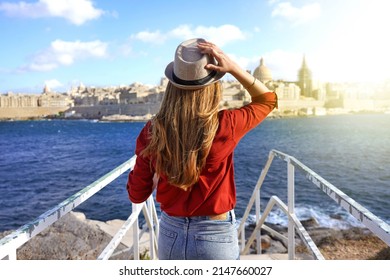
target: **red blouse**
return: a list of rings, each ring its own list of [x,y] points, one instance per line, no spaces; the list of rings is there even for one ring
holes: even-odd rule
[[[212,215],[224,213],[234,208],[236,204],[236,193],[234,175],[233,153],[236,146],[242,137],[266,118],[269,113],[277,106],[277,96],[274,92],[269,92],[252,99],[251,103],[238,109],[226,110],[219,111],[219,126],[207,159],[206,165],[201,174],[198,183],[194,186],[188,192],[169,184],[164,176],[159,177],[156,195],[156,199],[160,204],[160,208],[168,214],[172,216],[197,216]],[[140,152],[148,145],[148,135],[151,122],[149,121],[142,130],[137,138],[136,151],[137,159],[133,170],[129,173],[127,185],[127,190],[131,201],[135,203],[142,203],[153,193],[153,181],[154,171],[150,164],[150,158],[140,156]]]

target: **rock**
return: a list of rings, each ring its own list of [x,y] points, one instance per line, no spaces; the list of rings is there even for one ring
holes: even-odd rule
[[[271,246],[272,240],[270,236],[268,235],[262,235],[261,238],[261,248],[264,250],[266,250],[270,248]]]
[[[70,212],[59,220],[26,243],[17,250],[17,259],[22,260],[91,260],[97,258],[112,238],[109,235],[95,227],[88,225],[85,221],[85,215],[78,213]],[[127,252],[127,256],[123,255],[116,257],[118,258],[127,259],[131,257]],[[125,247],[121,245],[117,249],[124,249]],[[7,232],[3,235],[11,233]]]
[[[263,250],[263,253],[268,254],[283,254],[287,253],[287,249],[282,242],[274,240],[269,248]]]
[[[305,220],[300,221],[302,225],[306,228],[315,227],[319,226],[319,224],[317,220],[313,217],[310,218]]]
[[[330,218],[337,220],[341,220],[339,221],[343,220],[343,218],[341,214],[332,214],[331,213]]]
[[[344,260],[348,259],[355,260],[382,259],[390,259],[390,247],[366,228],[359,228],[359,227],[342,230],[320,227],[315,223],[315,219],[304,222],[306,230],[318,248],[325,259],[337,259]],[[283,254],[287,253],[287,241],[274,234],[261,229],[262,239],[262,254]],[[296,250],[295,254],[297,259],[314,259],[297,232],[295,236],[296,246]],[[279,225],[266,224],[269,227],[287,238],[287,228]],[[249,237],[254,229],[256,225],[249,225],[246,229],[246,236]],[[254,243],[251,247],[250,253],[256,254],[256,247]]]

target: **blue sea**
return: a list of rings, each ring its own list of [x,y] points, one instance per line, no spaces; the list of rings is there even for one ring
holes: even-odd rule
[[[100,122],[84,120],[44,120],[42,121],[26,121],[0,122],[0,231],[16,229],[40,215],[99,178],[133,156],[136,138],[145,123],[139,122]],[[390,114],[357,114],[299,118],[267,119],[243,138],[236,149],[234,158],[237,189],[237,202],[236,213],[238,220],[242,216],[261,171],[265,164],[270,150],[275,149],[292,155],[384,221],[390,224]],[[300,219],[315,218],[322,226],[342,229],[361,225],[320,190],[296,171],[296,198],[297,214]],[[131,212],[131,207],[126,190],[127,173],[74,210],[84,213],[90,219],[105,221],[113,219],[126,219]],[[286,179],[287,167],[285,162],[275,158],[261,190],[262,199],[261,203],[263,208],[273,194],[285,201],[287,194]],[[286,224],[286,218],[276,207],[267,221],[271,223]]]

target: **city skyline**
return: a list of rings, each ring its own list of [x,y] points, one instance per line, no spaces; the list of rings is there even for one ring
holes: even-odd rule
[[[384,35],[390,20],[386,13],[389,9],[390,3],[378,0],[345,1],[330,3],[326,1],[253,1],[199,1],[195,4],[178,1],[161,2],[131,1],[122,2],[79,0],[36,0],[32,1],[0,1],[0,25],[8,27],[1,30],[4,41],[0,55],[0,93],[13,92],[39,93],[46,84],[53,90],[63,92],[81,83],[98,87],[126,85],[136,82],[153,85],[158,85],[163,75],[165,67],[173,58],[174,49],[182,40],[192,37],[203,37],[218,44],[244,68],[253,71],[259,64],[261,56],[272,72],[274,79],[295,80],[304,55],[315,80],[334,82],[374,82],[383,81],[390,78],[390,56],[386,53],[390,46]]]

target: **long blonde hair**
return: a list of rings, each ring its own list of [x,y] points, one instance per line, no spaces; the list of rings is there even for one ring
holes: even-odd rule
[[[156,173],[166,175],[169,184],[186,190],[196,183],[204,166],[219,124],[218,117],[218,112],[222,88],[220,81],[204,88],[196,90],[186,90],[178,88],[168,83],[164,97],[159,111],[153,119],[150,134],[150,143],[140,155],[150,156],[155,159],[155,165]]]

